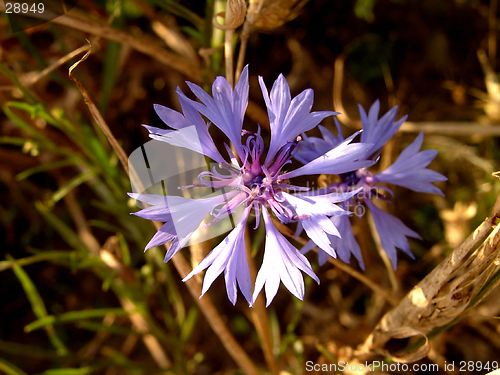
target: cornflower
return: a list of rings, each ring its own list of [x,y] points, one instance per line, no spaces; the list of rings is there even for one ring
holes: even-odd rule
[[[269,93],[261,76],[259,81],[270,121],[271,137],[267,153],[260,131],[250,132],[242,128],[245,113],[248,102],[248,67],[245,67],[234,90],[225,78],[217,77],[212,86],[212,96],[195,84],[188,82],[188,86],[200,102],[189,99],[177,88],[177,92],[183,113],[155,104],[155,112],[172,130],[165,130],[145,125],[151,138],[173,145],[186,148],[211,158],[218,166],[198,174],[198,183],[180,188],[216,188],[216,193],[201,199],[145,194],[128,194],[133,198],[152,206],[135,213],[138,217],[165,222],[147,245],[146,249],[170,242],[164,261],[168,261],[186,245],[208,214],[212,220],[202,227],[209,226],[234,213],[238,207],[242,213],[233,230],[185,277],[183,281],[206,269],[201,297],[223,271],[229,301],[236,304],[238,287],[251,306],[264,287],[268,306],[276,295],[281,281],[288,290],[299,299],[303,299],[305,287],[301,271],[320,283],[306,257],[277,230],[270,213],[283,224],[297,223],[322,250],[331,256],[336,256],[328,237],[340,235],[329,216],[350,214],[336,204],[352,197],[358,192],[328,193],[309,191],[309,188],[291,184],[289,180],[296,177],[323,173],[340,174],[372,165],[372,160],[359,160],[373,145],[361,143],[351,143],[356,134],[342,141],[325,153],[311,160],[300,168],[286,172],[281,171],[298,150],[300,134],[316,127],[324,118],[337,114],[329,111],[311,112],[314,91],[307,89],[292,99],[289,87],[283,75],[278,76]],[[265,225],[265,246],[262,264],[258,272],[253,290],[247,260],[244,239],[246,225],[252,209],[256,217],[255,230],[259,225],[261,214]],[[234,151],[225,143],[226,160],[217,148],[208,130],[210,123],[220,129],[231,142]]]
[[[448,179],[437,172],[426,168],[437,155],[437,150],[420,150],[423,140],[422,131],[411,144],[403,150],[395,162],[385,170],[380,173],[373,174],[365,167],[345,173],[338,174],[337,178],[340,182],[332,183],[323,191],[340,193],[357,192],[341,204],[344,209],[354,206],[356,215],[361,217],[366,207],[370,210],[382,247],[391,261],[395,270],[397,266],[397,247],[413,258],[407,237],[422,239],[419,235],[408,227],[399,219],[376,206],[372,200],[379,199],[389,202],[389,197],[380,191],[393,195],[390,189],[378,184],[385,183],[397,185],[418,192],[432,193],[443,195],[442,191],[431,183]],[[394,107],[378,120],[380,105],[378,99],[371,107],[367,116],[363,106],[358,105],[363,129],[360,142],[371,145],[359,160],[372,160],[374,164],[378,161],[381,149],[393,136],[406,120],[407,115],[395,122],[398,107]],[[331,217],[331,221],[339,231],[340,236],[327,236],[342,261],[349,263],[352,252],[363,270],[364,266],[360,247],[354,236],[349,217],[344,215]],[[338,120],[334,118],[338,132],[338,138],[322,125],[318,126],[323,138],[305,137],[299,144],[299,150],[294,157],[305,164],[344,141]],[[331,255],[319,248],[318,257],[320,265],[324,264]],[[304,254],[316,246],[313,238],[301,250]]]

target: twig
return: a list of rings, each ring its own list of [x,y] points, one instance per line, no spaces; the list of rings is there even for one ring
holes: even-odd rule
[[[73,58],[83,52],[91,50],[91,46],[83,46],[75,50],[60,58],[52,64],[38,73],[32,74],[30,73],[21,78],[21,80],[25,85],[29,86],[33,85],[37,82],[42,78],[50,73],[56,69],[60,66]]]
[[[250,33],[250,25],[249,27],[246,20],[242,32],[240,38],[241,41],[239,51],[236,69],[235,76],[235,80],[238,81],[241,73],[243,69],[248,41]]]
[[[228,329],[208,295],[204,295],[203,298],[199,298],[202,290],[201,285],[194,277],[185,282],[190,293],[198,304],[201,310],[211,327],[217,335],[228,352],[238,365],[249,375],[258,375],[259,371],[251,359],[242,348]],[[172,259],[173,263],[181,277],[185,277],[191,270],[187,262],[181,254],[177,254]],[[155,222],[158,230],[162,224]]]
[[[395,306],[400,302],[397,298],[393,296],[384,289],[361,273],[355,270],[351,267],[343,262],[337,259],[330,257],[327,261],[364,284],[374,292],[379,295],[383,297],[389,303],[393,306]],[[314,251],[318,251],[315,248]]]
[[[499,226],[486,237],[493,227],[493,218],[489,217],[472,232],[467,239],[450,254],[406,295],[395,308],[385,314],[368,338],[356,350],[354,354],[358,360],[365,360],[369,356],[376,353],[395,358],[385,347],[389,340],[414,336],[423,336],[427,342],[414,352],[403,353],[403,357],[399,356],[398,361],[415,361],[426,355],[429,348],[427,335],[440,328],[445,327],[461,317],[479,301],[475,300],[488,278],[499,270],[496,262],[500,240]],[[478,249],[474,250],[481,241],[483,242]],[[403,330],[406,334],[402,335]]]
[[[441,121],[429,122],[415,122],[407,121],[401,125],[400,131],[413,133],[422,131],[428,134],[437,134],[459,136],[470,136],[474,135],[491,136],[500,136],[500,126],[490,126],[475,122],[445,122]],[[344,63],[345,59],[345,55],[341,54],[336,58],[334,66],[333,101],[335,110],[342,113],[336,117],[340,120],[339,121],[350,127],[357,129],[361,129],[362,125],[360,120],[356,120],[350,117],[345,110],[342,100]]]
[[[120,302],[124,309],[129,313],[129,317],[136,331],[142,335],[142,340],[153,358],[159,367],[164,370],[169,368],[173,365],[165,353],[161,345],[156,337],[152,335],[149,325],[143,315],[138,312],[134,303],[127,298],[119,297]]]
[[[232,44],[234,33],[234,29],[225,30],[224,41],[225,65],[226,77],[231,87],[234,87],[234,78],[233,55],[233,44]],[[228,5],[226,8],[226,20],[228,24],[233,16],[232,13],[231,8],[228,3]]]
[[[472,122],[413,122],[407,121],[401,126],[400,130],[406,132],[419,132],[424,131],[427,135],[432,133],[436,134],[460,136],[470,136],[474,135],[491,136],[500,136],[500,126],[489,126],[484,124]]]
[[[84,56],[77,62],[70,67],[69,72],[69,78],[74,81],[82,95],[94,119],[107,138],[118,157],[119,160],[123,167],[130,177],[134,186],[138,186],[136,182],[140,180],[137,175],[134,169],[129,169],[128,160],[127,156],[112,133],[109,127],[90,97],[86,89],[85,88],[72,73],[75,68],[82,62],[85,61],[92,52],[92,46],[88,40],[90,48]]]
[[[339,121],[348,126],[349,126],[358,128],[362,126],[360,121],[356,121],[350,118],[343,107],[342,96],[343,81],[344,67],[345,56],[341,54],[335,59],[334,68],[333,97],[333,103],[334,109],[340,113],[337,117]]]
[[[150,5],[146,2],[139,0],[133,0],[134,4],[141,8],[147,18],[151,20],[152,29],[170,48],[181,56],[187,59],[193,67],[199,69],[200,66],[197,54],[186,38],[175,28],[170,25],[173,22],[168,22],[169,20],[173,20],[173,16],[166,19],[166,20],[160,17],[158,12]]]

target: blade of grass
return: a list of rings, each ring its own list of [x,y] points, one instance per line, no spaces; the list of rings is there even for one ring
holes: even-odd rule
[[[34,345],[30,345],[22,344],[16,342],[10,341],[5,341],[0,339],[0,352],[5,353],[12,354],[18,356],[33,358],[46,359],[61,359],[61,356],[52,350],[44,349]]]
[[[38,102],[37,98],[22,84],[17,76],[17,74],[10,69],[5,65],[0,63],[0,72],[7,76],[22,93],[23,95],[28,101],[33,102]]]
[[[40,165],[29,169],[25,170],[17,175],[16,176],[17,180],[20,181],[25,179],[37,173],[49,171],[53,169],[58,169],[66,167],[75,165],[75,161],[68,159],[66,160],[59,160]],[[0,141],[1,143],[1,138]]]
[[[95,177],[95,173],[92,171],[88,171],[88,172],[80,174],[71,179],[60,187],[57,191],[53,193],[51,198],[48,205],[52,206],[67,195],[71,191],[83,183]]]
[[[2,371],[7,375],[28,375],[27,373],[23,371],[13,364],[4,359],[0,358],[0,371]]]
[[[155,0],[154,3],[160,6],[169,12],[180,17],[185,19],[193,24],[198,30],[202,30],[204,25],[204,20],[199,16],[195,13],[182,5],[179,2],[171,0],[163,0],[161,1]]]
[[[196,326],[197,320],[199,314],[198,313],[199,310],[194,306],[190,308],[181,328],[181,330],[180,339],[185,342],[187,342],[189,338],[192,334],[194,331]]]
[[[39,62],[39,64],[45,67],[48,65],[45,59],[41,53],[40,53],[38,48],[33,44],[26,34],[24,30],[15,33],[14,34],[18,39],[23,47]]]
[[[14,265],[13,269],[16,276],[20,282],[31,304],[33,311],[38,318],[45,318],[48,314],[45,305],[36,287],[26,272],[18,265]],[[68,351],[64,344],[57,335],[53,325],[47,325],[45,329],[50,341],[59,355],[66,355]],[[14,260],[10,255],[6,256],[10,260]]]
[[[42,143],[51,142],[38,131],[14,113],[11,109],[11,107],[16,107],[20,103],[16,102],[7,102],[3,108],[5,113],[9,119],[16,123],[16,125],[20,127],[23,131],[27,132],[30,136]]]
[[[127,242],[124,237],[121,233],[117,232],[116,234],[121,252],[121,262],[126,266],[131,266],[131,256],[129,248]]]
[[[106,142],[106,138],[102,137],[99,138],[99,132],[103,137],[104,135],[100,128],[97,128],[93,131],[86,124],[82,124],[81,129],[86,141],[87,146],[95,161],[95,163],[103,173],[106,176],[110,176],[115,179],[118,175],[118,172],[116,168],[112,167],[111,162],[111,158],[109,154],[108,156],[108,151],[105,147],[105,145],[110,145]]]
[[[75,252],[57,251],[45,251],[39,254],[19,259],[13,259],[2,261],[0,261],[0,272],[13,267],[16,265],[21,267],[43,261],[51,261],[55,262],[62,261],[66,261],[77,254]]]
[[[104,68],[102,78],[102,88],[100,106],[100,111],[105,114],[113,88],[115,83],[118,64],[118,59],[122,45],[117,42],[111,41],[107,43],[106,53],[106,57],[104,59]]]
[[[121,308],[104,308],[102,309],[92,309],[77,311],[72,311],[56,316],[52,315],[48,315],[29,324],[24,328],[25,332],[30,332],[37,329],[44,328],[47,326],[55,324],[65,323],[87,319],[104,317],[108,314],[120,315],[128,315],[128,313]]]
[[[39,374],[40,375],[84,375],[91,374],[95,373],[96,369],[96,367],[92,366],[85,366],[87,367],[77,368],[67,368],[53,369],[47,370]]]
[[[88,321],[75,321],[75,326],[79,328],[91,331],[100,332],[106,331],[112,334],[126,336],[133,334],[140,335],[139,333],[130,328],[115,326],[117,325],[107,325],[100,323],[96,323]]]
[[[15,108],[29,113],[31,118],[40,118],[60,130],[82,150],[92,164],[101,172],[109,186],[117,192],[120,190],[114,180],[117,176],[116,168],[113,168],[110,162],[111,158],[107,155],[107,150],[103,147],[103,143],[99,140],[88,125],[83,123],[78,127],[71,121],[67,118],[62,109],[53,109],[50,114],[40,102],[35,105],[21,102],[8,102],[9,107]],[[50,140],[20,118],[11,111],[7,113],[16,124],[24,130],[28,132],[33,136],[36,134],[38,139],[47,149],[49,144],[51,150],[57,149],[61,146],[55,146]],[[72,157],[73,153],[68,149],[67,155]],[[101,131],[96,129],[97,133]]]
[[[40,202],[35,202],[35,206],[38,211],[45,219],[62,237],[69,245],[76,249],[85,253],[89,252],[89,250],[85,244],[80,239],[78,235],[67,225],[60,219],[55,215],[51,213],[47,206]]]

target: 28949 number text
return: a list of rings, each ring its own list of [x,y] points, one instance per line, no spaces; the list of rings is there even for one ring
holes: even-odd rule
[[[27,3],[11,3],[7,2],[5,3],[6,9],[6,13],[22,14],[31,13],[43,13],[44,11],[44,4],[42,3],[35,4],[35,3],[31,4],[31,5]]]

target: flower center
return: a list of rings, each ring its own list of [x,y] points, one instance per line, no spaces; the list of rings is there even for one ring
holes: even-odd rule
[[[261,187],[261,184],[264,178],[264,176],[262,175],[257,175],[253,180],[248,183],[248,187],[251,189],[256,186]]]
[[[340,175],[340,177],[342,181],[342,183],[350,187],[357,185],[361,180],[361,179],[358,175],[358,171],[354,171],[346,173]]]

